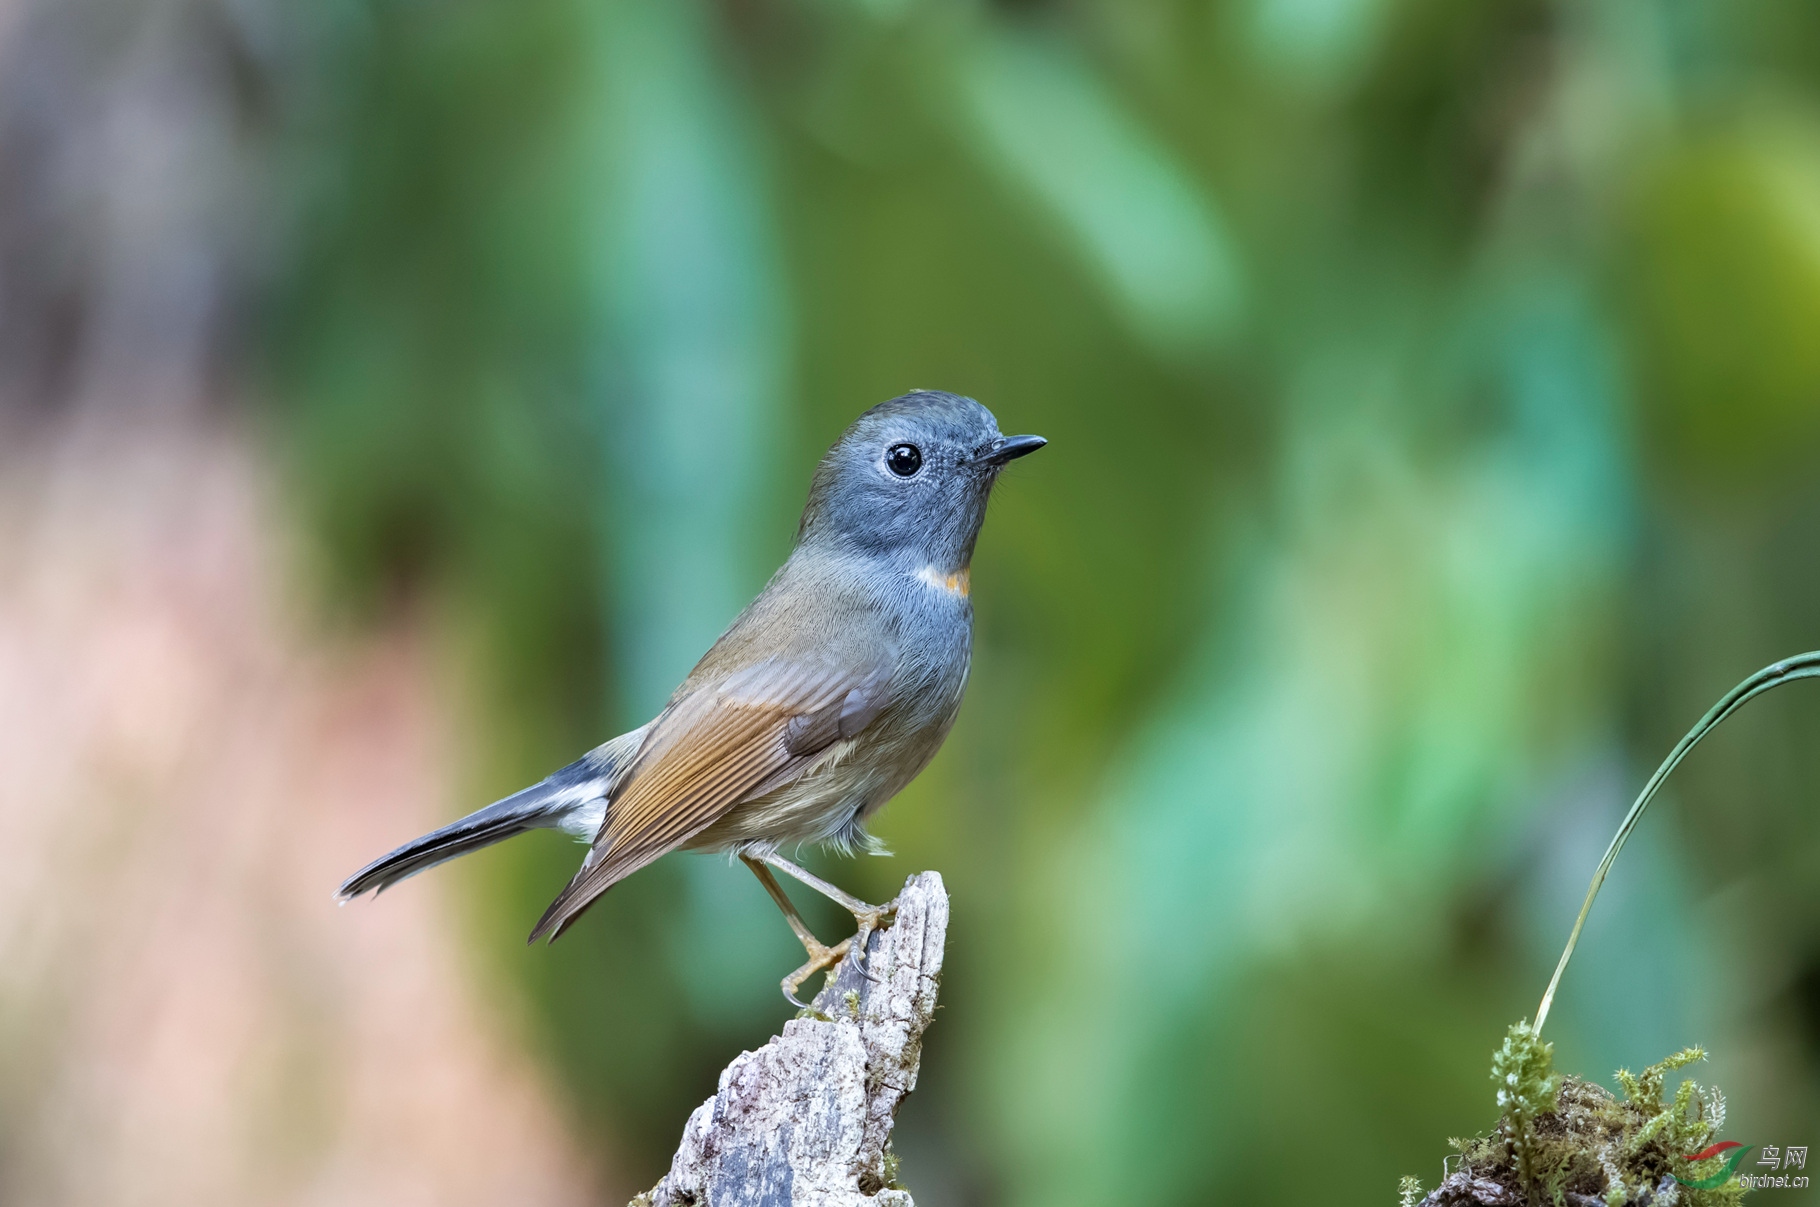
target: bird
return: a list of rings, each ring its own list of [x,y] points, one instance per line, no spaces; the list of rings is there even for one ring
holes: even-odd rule
[[[589,844],[580,868],[534,926],[527,942],[554,941],[612,886],[673,850],[711,851],[739,858],[757,877],[805,949],[807,961],[780,982],[791,1003],[805,979],[865,950],[868,934],[891,920],[896,904],[870,905],[802,868],[782,853],[817,844],[848,853],[884,849],[865,827],[871,817],[929,764],[953,726],[970,675],[973,627],[969,568],[994,485],[1006,465],[1047,445],[1042,436],[1003,436],[991,411],[969,396],[917,389],[873,406],[848,426],[817,464],[791,551],[782,566],[704,655],[654,719],[591,750],[538,783],[380,856],[348,878],[336,894],[344,902],[528,830],[554,827]],[[855,917],[855,935],[825,946],[806,925],[773,874],[775,868],[832,900]]]

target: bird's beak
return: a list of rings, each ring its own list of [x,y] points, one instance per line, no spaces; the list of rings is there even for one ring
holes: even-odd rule
[[[1047,442],[1045,438],[1034,435],[1020,435],[1009,437],[1003,437],[994,443],[988,452],[978,458],[979,462],[997,466],[1041,449]]]

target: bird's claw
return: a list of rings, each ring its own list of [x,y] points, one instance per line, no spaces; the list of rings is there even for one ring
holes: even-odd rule
[[[804,965],[783,979],[780,986],[787,1000],[800,1009],[811,1010],[811,1005],[800,1000],[796,995],[802,983],[817,972],[833,968],[844,959],[853,946],[853,939],[847,939],[829,948],[817,942],[812,947],[805,943],[810,958]]]
[[[854,953],[855,962],[863,966],[870,935],[895,920],[898,907],[897,899],[880,906],[854,912],[857,929],[853,936],[831,947],[810,938],[802,940],[809,957],[807,962],[782,980],[781,987],[785,998],[800,1009],[812,1009],[811,1005],[800,1000],[797,993],[803,983],[816,973],[834,968],[850,953]]]
[[[864,965],[867,947],[871,934],[894,920],[898,909],[898,903],[896,898],[884,904],[864,912],[854,912],[857,930],[851,942],[856,953],[856,962]]]

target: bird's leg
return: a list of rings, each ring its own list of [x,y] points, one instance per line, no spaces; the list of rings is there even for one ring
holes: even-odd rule
[[[863,902],[774,852],[761,854],[757,858],[814,889],[846,909],[854,916],[857,926],[857,933],[851,941],[860,961],[864,961],[866,946],[870,933],[896,916],[897,904],[895,899],[879,907]]]
[[[742,858],[783,913],[787,922],[807,952],[809,961],[782,980],[781,985],[785,998],[800,1008],[808,1009],[808,1005],[797,998],[796,993],[802,983],[817,972],[835,967],[851,948],[852,940],[845,940],[833,947],[824,946],[807,926],[766,865],[753,858],[742,854]]]

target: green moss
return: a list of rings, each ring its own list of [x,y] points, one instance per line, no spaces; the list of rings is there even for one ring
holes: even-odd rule
[[[1542,1166],[1536,1137],[1536,1119],[1556,1111],[1562,1081],[1552,1068],[1553,1045],[1542,1042],[1535,1028],[1526,1021],[1512,1025],[1493,1059],[1492,1077],[1502,1118],[1499,1130],[1508,1158],[1514,1165],[1522,1187],[1534,1189]]]
[[[1497,1127],[1482,1137],[1454,1142],[1461,1153],[1460,1170],[1467,1179],[1488,1181],[1517,1192],[1519,1201],[1536,1206],[1567,1204],[1569,1194],[1597,1199],[1612,1207],[1641,1203],[1669,1179],[1700,1180],[1721,1170],[1723,1158],[1691,1163],[1685,1156],[1711,1145],[1724,1121],[1724,1098],[1718,1091],[1684,1079],[1669,1102],[1662,1101],[1669,1074],[1706,1058],[1703,1049],[1689,1048],[1635,1075],[1620,1069],[1615,1078],[1626,1096],[1621,1100],[1597,1084],[1553,1072],[1552,1045],[1543,1044],[1528,1023],[1513,1025],[1492,1063],[1502,1116]],[[1735,1207],[1746,1192],[1735,1178],[1714,1189],[1678,1185],[1680,1207]],[[1470,1200],[1452,1196],[1447,1182],[1423,1202],[1438,1207]],[[1411,1180],[1405,1179],[1403,1190],[1405,1205]]]
[[[884,1184],[886,1188],[897,1190],[908,1190],[901,1182],[901,1168],[899,1156],[891,1149],[888,1143],[883,1157],[882,1170]]]

